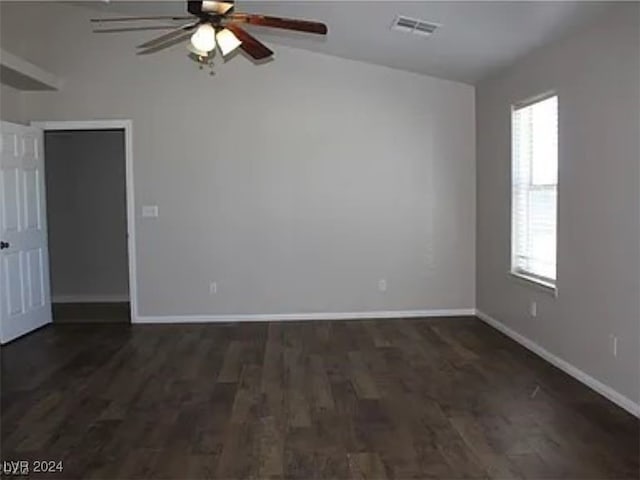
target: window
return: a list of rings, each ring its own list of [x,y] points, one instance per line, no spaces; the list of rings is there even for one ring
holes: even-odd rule
[[[524,276],[540,283],[555,286],[556,276],[557,189],[558,167],[558,98],[554,95],[523,104],[514,106],[512,112],[512,256],[511,269],[514,274]]]

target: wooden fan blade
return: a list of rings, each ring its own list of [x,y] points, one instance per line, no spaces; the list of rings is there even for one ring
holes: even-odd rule
[[[207,13],[212,13],[220,15],[224,15],[231,9],[234,7],[234,3],[223,1],[207,0],[203,0],[201,7],[201,11]]]
[[[252,57],[257,60],[263,59],[273,55],[274,52],[267,47],[261,42],[237,25],[231,23],[226,25],[227,28],[234,33],[241,42],[240,48]]]
[[[172,46],[182,42],[187,39],[191,36],[191,32],[184,32],[182,35],[168,39],[164,43],[156,44],[149,48],[144,49],[137,52],[138,55],[146,55],[154,53]]]
[[[284,18],[244,13],[239,13],[228,16],[229,20],[236,22],[249,24],[304,32],[325,35],[327,34],[327,26],[323,23],[311,21]]]
[[[189,32],[199,24],[199,22],[195,21],[177,28],[172,31],[139,45],[135,48],[147,49],[148,48],[152,48],[170,40],[175,37],[180,36],[185,32]]]
[[[175,25],[165,25],[163,26],[150,26],[130,27],[110,28],[94,29],[93,32],[96,33],[112,33],[133,31],[156,30],[160,30],[175,29]]]
[[[138,17],[127,17],[105,18],[98,18],[90,19],[91,22],[96,23],[118,22],[129,21],[135,21],[158,20],[190,20],[194,18],[193,16],[142,16]]]

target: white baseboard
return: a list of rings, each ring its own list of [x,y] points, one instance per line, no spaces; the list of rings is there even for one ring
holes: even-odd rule
[[[333,312],[273,314],[244,314],[210,315],[166,316],[138,316],[132,320],[132,323],[146,324],[161,323],[208,323],[231,322],[256,322],[279,321],[322,320],[378,319],[385,318],[405,318],[459,316],[475,316],[475,309],[441,309],[439,310],[422,310],[388,311],[342,312]]]
[[[112,303],[129,302],[129,295],[116,295],[118,294],[110,295],[86,295],[82,294],[80,295],[53,295],[51,299],[52,303]]]
[[[637,403],[608,386],[581,370],[564,360],[558,357],[531,340],[527,338],[480,310],[476,310],[476,316],[489,325],[503,333],[542,358],[592,389],[606,398],[637,417],[640,417],[640,404]]]

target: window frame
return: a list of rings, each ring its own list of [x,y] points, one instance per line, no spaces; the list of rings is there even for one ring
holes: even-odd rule
[[[525,284],[539,288],[557,297],[557,291],[558,273],[557,269],[558,261],[557,249],[558,245],[558,216],[559,178],[560,145],[559,132],[560,100],[557,90],[550,90],[511,104],[510,113],[510,224],[510,241],[509,274],[515,279]],[[514,178],[516,166],[514,131],[514,113],[517,111],[556,96],[557,108],[557,122],[558,176],[555,184],[530,185],[531,190],[542,190],[555,187],[556,195],[556,206],[555,210],[556,226],[555,242],[556,246],[556,275],[555,279],[536,274],[516,266],[515,259],[517,255],[515,245],[516,230],[515,226],[514,197]]]

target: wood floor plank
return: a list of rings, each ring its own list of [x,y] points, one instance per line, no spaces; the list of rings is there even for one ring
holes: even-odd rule
[[[352,480],[383,480],[387,479],[387,476],[385,468],[379,456],[375,453],[369,452],[363,453],[352,453],[348,454],[348,462]]]
[[[361,352],[349,352],[348,356],[350,369],[350,377],[356,392],[359,398],[368,399],[379,399],[380,395],[376,383],[369,370],[365,362]]]
[[[64,479],[340,479],[515,478],[534,479],[639,479],[640,421],[474,318],[418,319],[180,325],[55,324],[0,348],[1,460],[50,458],[64,461]]]
[[[260,423],[258,436],[259,448],[258,458],[259,463],[258,472],[259,478],[281,478],[284,472],[284,435],[275,417],[264,417],[260,419]]]
[[[239,341],[232,341],[227,348],[223,365],[217,380],[220,383],[233,383],[238,381],[241,371],[243,363],[242,354],[244,346],[244,343]]]
[[[450,328],[442,326],[432,326],[431,328],[439,338],[443,340],[450,348],[462,361],[474,361],[478,360],[478,355],[467,348],[462,344],[460,340],[455,337],[455,334],[452,334]]]
[[[276,418],[281,424],[286,420],[285,399],[285,379],[283,340],[281,324],[273,323],[269,324],[267,337],[264,354],[261,384],[260,391],[263,397],[263,417],[271,416]]]
[[[293,347],[286,347],[284,353],[284,363],[287,381],[288,423],[290,427],[309,427],[311,423],[309,399],[309,392],[307,392],[305,387],[306,381],[306,364],[301,355],[301,349]]]
[[[245,365],[242,370],[240,381],[238,385],[231,413],[230,422],[241,424],[248,422],[250,418],[252,409],[256,410],[258,406],[259,398],[260,381],[262,374],[262,367],[258,365]]]
[[[392,346],[392,343],[389,338],[385,337],[378,327],[375,321],[370,320],[363,322],[364,328],[370,336],[373,343],[377,348],[388,348]]]
[[[225,433],[223,448],[218,460],[214,478],[228,479],[239,478],[254,478],[259,464],[257,457],[257,439],[254,435],[254,431],[257,431],[257,426],[249,422],[241,424],[229,422]]]
[[[309,378],[312,401],[316,408],[325,409],[334,409],[334,404],[333,395],[331,389],[330,383],[325,369],[323,360],[321,356],[317,354],[310,355],[310,367]]]
[[[521,478],[516,468],[515,470],[507,457],[499,455],[492,446],[490,446],[485,435],[477,421],[471,415],[455,417],[449,419],[453,427],[463,439],[466,444],[479,460],[492,478],[507,478],[514,479]]]

